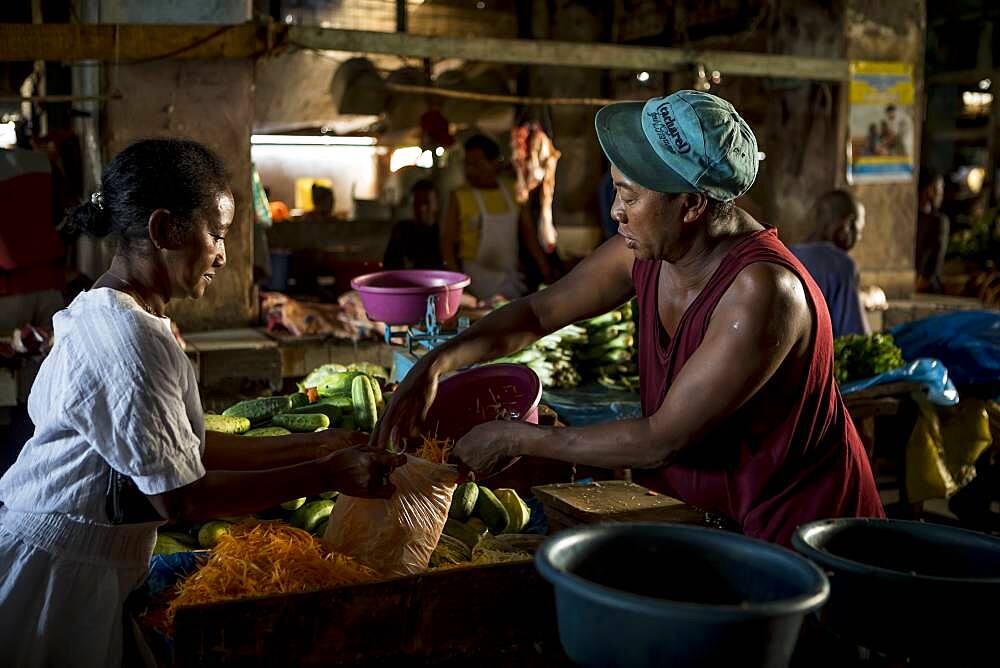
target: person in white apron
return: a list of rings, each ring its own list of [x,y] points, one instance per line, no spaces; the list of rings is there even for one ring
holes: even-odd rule
[[[441,253],[446,267],[461,271],[472,278],[468,292],[483,301],[498,296],[513,300],[527,293],[527,285],[519,266],[520,243],[522,242],[548,283],[555,278],[539,242],[529,215],[513,199],[509,186],[498,177],[500,152],[496,143],[482,135],[475,135],[465,142],[465,177],[468,185],[452,193],[441,233]]]
[[[488,299],[498,294],[509,299],[517,299],[526,293],[524,278],[518,268],[519,207],[516,206],[502,182],[498,182],[498,188],[507,204],[507,211],[503,213],[489,213],[479,188],[473,188],[472,192],[479,210],[479,215],[476,223],[479,233],[479,248],[475,259],[462,262],[463,271],[471,278],[470,293],[481,299]]]
[[[195,371],[173,336],[164,308],[171,298],[200,298],[225,263],[224,237],[233,220],[234,206],[222,161],[205,147],[190,141],[158,139],[136,142],[113,159],[102,177],[104,191],[68,213],[67,225],[96,236],[117,235],[120,246],[109,270],[54,318],[55,344],[40,369],[27,403],[36,431],[0,484],[0,666],[99,668],[148,663],[125,607],[128,594],[144,581],[159,527],[168,519],[198,520],[258,512],[289,498],[335,489],[357,496],[391,496],[388,472],[402,463],[400,456],[352,445],[368,437],[339,430],[263,439],[248,450],[240,437],[205,432]]]

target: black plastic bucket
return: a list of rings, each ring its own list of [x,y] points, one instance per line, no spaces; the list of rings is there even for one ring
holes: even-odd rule
[[[775,667],[788,666],[804,615],[824,604],[830,587],[818,568],[792,551],[733,533],[680,525],[644,523],[591,525],[562,532],[549,539],[536,556],[536,565],[543,577],[554,585],[560,636],[564,648],[572,660],[585,666],[758,666]]]
[[[941,666],[996,665],[995,643],[996,621],[991,612],[1000,598],[1000,540],[985,534],[939,525],[912,521],[847,518],[817,521],[799,527],[792,539],[795,549],[827,571],[831,586],[830,602],[822,612],[822,621],[841,637],[890,656],[935,659]]]

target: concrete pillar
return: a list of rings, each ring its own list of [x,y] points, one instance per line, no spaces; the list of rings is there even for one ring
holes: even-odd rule
[[[903,297],[912,294],[914,283],[914,250],[917,213],[917,185],[915,177],[912,183],[872,184],[853,186],[853,191],[867,209],[867,225],[862,241],[852,253],[859,265],[862,283],[880,285],[890,297]],[[923,115],[923,70],[926,17],[926,0],[896,0],[890,3],[871,2],[867,0],[848,0],[846,18],[846,56],[853,60],[889,60],[913,63],[916,88],[914,110],[914,148],[920,150]],[[846,100],[841,136],[846,137]],[[915,168],[919,163],[919,154],[914,156]]]
[[[258,306],[252,276],[252,244],[253,230],[251,191],[250,140],[254,108],[253,62],[249,60],[177,61],[166,60],[135,65],[106,66],[106,87],[121,92],[123,99],[108,102],[105,110],[104,147],[108,159],[134,140],[151,137],[184,137],[204,143],[220,154],[227,166],[236,202],[236,218],[226,241],[228,264],[201,300],[172,304],[170,314],[184,331],[248,326],[256,317]],[[136,23],[240,23],[250,18],[251,1],[247,0],[173,0],[168,3],[150,3],[137,0],[110,0],[101,4],[101,21]]]

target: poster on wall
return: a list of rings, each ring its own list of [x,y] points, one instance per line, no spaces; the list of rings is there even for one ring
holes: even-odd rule
[[[850,65],[850,89],[848,182],[856,184],[909,182],[913,180],[914,124],[913,106],[914,92],[913,74],[911,63],[854,61]]]

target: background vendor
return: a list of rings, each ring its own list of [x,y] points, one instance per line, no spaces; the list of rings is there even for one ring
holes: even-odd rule
[[[472,280],[469,290],[475,297],[485,301],[499,296],[509,299],[521,297],[528,291],[519,263],[519,243],[523,245],[548,282],[553,276],[544,253],[539,243],[528,211],[517,205],[514,199],[512,183],[500,177],[500,148],[494,141],[483,135],[474,135],[465,142],[464,171],[466,184],[451,194],[441,233],[441,252],[446,268],[466,273]]]

